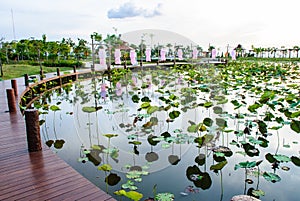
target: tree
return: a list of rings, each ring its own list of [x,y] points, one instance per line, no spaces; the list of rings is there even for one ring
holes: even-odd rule
[[[83,39],[79,39],[78,37],[78,44],[74,46],[73,51],[75,55],[75,57],[77,61],[78,64],[80,60],[81,59],[86,57],[86,55],[87,51],[88,53],[89,48],[87,46],[87,41]]]

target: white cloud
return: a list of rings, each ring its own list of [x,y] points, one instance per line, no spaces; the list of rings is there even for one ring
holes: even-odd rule
[[[136,7],[133,3],[129,2],[128,2],[115,9],[110,9],[107,14],[108,18],[127,18],[139,16],[148,17],[152,17],[161,15],[160,8],[161,5],[159,4],[152,10],[141,8]]]

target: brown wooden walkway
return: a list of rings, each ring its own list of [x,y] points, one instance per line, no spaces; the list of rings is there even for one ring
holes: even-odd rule
[[[111,201],[115,200],[81,175],[51,151],[47,146],[43,146],[43,150],[38,152],[29,153],[27,149],[25,122],[23,116],[19,111],[13,114],[8,112],[8,107],[6,93],[6,89],[11,88],[11,80],[7,81],[0,81],[0,164],[0,200],[57,200],[88,200]],[[24,78],[17,79],[18,85],[18,91],[20,95],[25,88]]]

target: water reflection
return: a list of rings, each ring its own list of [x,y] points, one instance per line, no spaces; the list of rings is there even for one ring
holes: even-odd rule
[[[270,86],[260,77],[240,77],[236,71],[220,69],[198,67],[189,71],[171,70],[153,70],[138,72],[119,72],[112,76],[113,80],[109,81],[102,77],[80,82],[62,91],[52,91],[33,105],[41,111],[41,123],[43,137],[47,145],[76,169],[93,182],[111,194],[134,199],[143,195],[143,201],[147,198],[151,199],[158,195],[164,197],[175,197],[175,200],[230,200],[234,195],[247,194],[265,200],[279,199],[285,191],[289,191],[288,185],[296,185],[300,178],[289,179],[289,175],[299,172],[299,137],[296,133],[297,121],[297,108],[299,101],[292,95],[294,88],[288,90],[274,80]],[[292,201],[298,192],[294,192],[285,196]],[[292,109],[288,109],[291,104],[295,105]]]

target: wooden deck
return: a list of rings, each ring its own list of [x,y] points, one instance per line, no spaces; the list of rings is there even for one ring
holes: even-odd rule
[[[26,134],[25,122],[21,112],[13,113],[9,113],[6,94],[6,89],[12,88],[10,79],[9,81],[0,81],[0,146],[1,150],[0,155],[0,182],[0,200],[57,200],[89,200],[116,201],[111,197],[81,175],[51,151],[47,146],[43,146],[43,151],[28,153]],[[18,92],[20,95],[25,88],[24,78],[17,79],[18,87]]]

